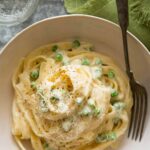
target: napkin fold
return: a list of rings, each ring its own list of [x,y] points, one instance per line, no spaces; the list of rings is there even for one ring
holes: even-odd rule
[[[128,30],[136,36],[150,51],[150,0],[129,0],[129,26]],[[117,11],[116,4],[116,0],[64,0],[64,4],[66,9],[68,13],[77,14],[87,14],[104,18],[116,23],[118,23]]]

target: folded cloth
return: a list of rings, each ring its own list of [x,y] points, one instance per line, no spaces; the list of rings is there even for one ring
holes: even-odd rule
[[[150,51],[150,0],[129,0],[129,26],[128,30],[136,36]],[[82,14],[87,14],[96,16],[101,17],[107,19],[116,23],[118,23],[117,11],[116,4],[116,0],[64,0],[65,4],[65,7],[68,13],[70,13],[77,14],[75,13]]]

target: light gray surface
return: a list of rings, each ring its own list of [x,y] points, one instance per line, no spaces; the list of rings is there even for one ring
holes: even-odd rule
[[[64,8],[63,1],[64,0],[40,0],[38,7],[32,16],[27,20],[25,22],[13,27],[0,26],[0,49],[15,35],[23,29],[36,22],[45,18],[51,17],[54,16],[62,15],[66,14],[66,12]]]

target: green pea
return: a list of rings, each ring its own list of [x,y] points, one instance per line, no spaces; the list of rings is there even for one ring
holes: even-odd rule
[[[54,103],[60,100],[59,99],[59,98],[52,96],[50,99],[51,102]]]
[[[83,58],[81,62],[82,65],[89,65],[90,63],[89,59],[87,58]]]
[[[108,75],[109,78],[114,78],[115,76],[115,74],[113,70],[109,70]]]
[[[59,48],[58,47],[57,45],[53,45],[51,49],[53,52],[57,52],[55,51]]]
[[[44,149],[45,148],[49,147],[49,144],[45,142],[43,145]]]
[[[89,107],[87,107],[83,108],[83,109],[79,114],[82,116],[86,116],[90,115],[92,111],[91,110]]]
[[[118,110],[122,110],[125,109],[125,105],[126,106],[124,102],[117,102],[112,105]]]
[[[44,150],[55,150],[52,148],[50,148],[49,144],[45,142],[43,145]]]
[[[36,83],[35,82],[31,82],[31,88],[35,90],[36,89],[37,89]]]
[[[77,48],[81,45],[79,41],[78,40],[74,40],[72,44],[73,49],[74,48]]]
[[[34,70],[30,73],[30,77],[33,81],[34,80],[38,79],[39,75],[39,70]]]
[[[102,63],[102,61],[98,58],[96,58],[95,61],[95,65],[103,64]]]
[[[55,60],[58,61],[62,61],[63,59],[63,55],[59,53],[58,52],[55,56]]]
[[[115,97],[118,96],[119,93],[116,91],[115,91],[111,93],[111,97]]]

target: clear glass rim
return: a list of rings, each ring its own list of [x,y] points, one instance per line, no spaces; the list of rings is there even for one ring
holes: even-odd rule
[[[28,6],[29,7],[31,8],[29,9],[24,10],[22,14],[21,13],[21,12],[17,15],[13,14],[15,15],[4,15],[3,13],[3,16],[0,12],[0,26],[11,26],[19,24],[23,22],[29,18],[33,13],[37,7],[39,2],[39,0],[34,0],[33,3],[29,3]],[[20,14],[22,15],[19,15]]]

